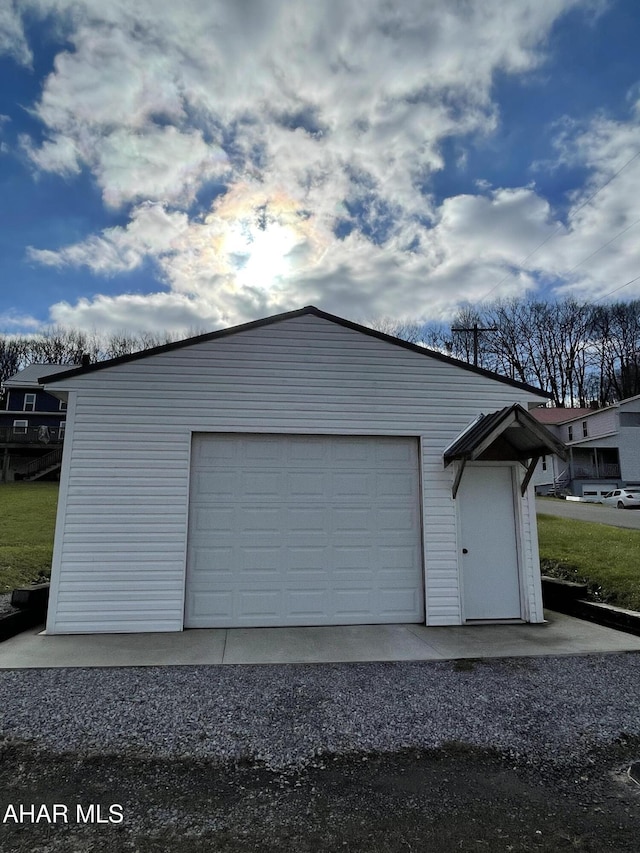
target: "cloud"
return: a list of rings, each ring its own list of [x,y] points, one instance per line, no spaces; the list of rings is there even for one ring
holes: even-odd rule
[[[138,298],[136,316],[143,323],[145,299],[153,321],[171,324],[171,311],[197,313],[213,322],[235,322],[312,302],[349,315],[446,316],[462,299],[477,300],[500,281],[497,295],[513,295],[534,287],[541,277],[566,274],[586,247],[599,227],[610,235],[620,208],[613,196],[608,214],[604,192],[596,204],[579,212],[580,195],[563,223],[534,187],[478,187],[477,194],[455,195],[437,204],[430,192],[431,177],[445,167],[444,142],[450,138],[471,139],[492,133],[501,117],[492,97],[496,74],[526,75],[544,63],[548,34],[560,17],[576,7],[587,13],[600,5],[576,0],[489,0],[475,4],[419,0],[330,3],[186,0],[179,4],[150,0],[130,4],[97,0],[23,0],[32,15],[54,15],[69,47],[59,53],[31,114],[42,123],[43,136],[22,141],[35,170],[67,177],[89,169],[107,207],[124,209],[130,221],[56,250],[29,249],[30,261],[55,267],[84,266],[94,274],[112,276],[151,264],[162,293]],[[585,127],[564,126],[557,142],[560,163],[577,156],[597,181],[627,148],[635,130],[601,118]],[[126,295],[52,307],[57,322],[109,323],[133,297]],[[558,234],[522,267],[522,258],[557,229]],[[585,270],[570,279],[576,288],[589,286]]]
[[[574,193],[567,215],[567,230],[561,236],[550,241],[536,256],[535,260],[540,269],[562,280],[557,292],[587,299],[597,299],[637,276],[640,263],[640,213],[637,202],[640,185],[640,153],[637,145],[640,134],[640,116],[637,103],[631,103],[628,120],[615,120],[600,114],[588,122],[566,124],[557,139],[560,162],[573,166],[578,165],[589,169],[589,178],[579,192]],[[637,283],[619,294],[624,298],[640,296],[640,288]]]
[[[31,65],[33,57],[25,36],[20,15],[17,8],[16,0],[6,0],[0,7],[0,55],[7,54],[19,63],[26,66]]]
[[[175,243],[188,227],[187,214],[176,212],[168,212],[160,204],[144,203],[133,210],[130,221],[126,227],[115,227],[107,229],[99,236],[92,236],[83,242],[68,246],[58,251],[42,250],[30,247],[28,253],[30,259],[41,264],[60,268],[67,266],[86,267],[96,273],[108,276],[133,270],[140,266],[147,257],[157,257],[171,252]]]
[[[82,298],[73,306],[65,302],[56,303],[51,309],[50,319],[53,325],[94,330],[104,334],[116,334],[124,331],[153,332],[163,331],[185,333],[212,330],[226,325],[218,311],[205,301],[174,293],[156,293],[148,295],[122,294],[115,297],[100,295],[92,299]]]

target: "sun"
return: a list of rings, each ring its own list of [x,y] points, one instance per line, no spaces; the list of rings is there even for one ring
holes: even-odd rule
[[[269,288],[288,276],[292,270],[292,262],[291,253],[301,241],[302,235],[289,225],[272,220],[265,222],[243,219],[231,224],[223,242],[223,248],[227,256],[228,263],[235,276],[237,283],[241,285],[262,288]]]

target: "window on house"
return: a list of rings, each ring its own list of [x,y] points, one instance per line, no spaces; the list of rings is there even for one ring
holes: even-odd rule
[[[66,425],[66,421],[61,421],[59,426],[58,433],[58,437],[59,439],[63,439],[65,435]]]
[[[59,411],[66,411],[67,409],[67,401],[61,400],[59,402]]]
[[[588,424],[586,420],[582,422],[582,427],[583,437],[587,437],[588,435]]]
[[[36,399],[36,393],[25,393],[24,400],[23,411],[35,411]]]
[[[542,458],[542,470],[545,471],[547,470],[547,465],[546,456],[543,455]]]
[[[571,441],[573,440],[573,427],[574,426],[570,425],[568,427],[568,440]]]
[[[28,420],[13,420],[13,430],[14,434],[26,434],[28,426]]]

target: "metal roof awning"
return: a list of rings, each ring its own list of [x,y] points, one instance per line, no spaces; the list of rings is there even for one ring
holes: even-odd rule
[[[557,439],[553,433],[537,421],[519,403],[514,405],[486,415],[480,415],[446,448],[443,455],[445,468],[453,462],[457,462],[457,469],[453,487],[453,495],[455,499],[466,462],[472,461],[518,461],[525,465],[527,472],[523,481],[521,491],[524,496],[540,456],[553,453],[564,459],[568,458],[565,445]]]

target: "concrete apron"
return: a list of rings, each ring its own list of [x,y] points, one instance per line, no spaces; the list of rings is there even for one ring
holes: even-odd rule
[[[640,638],[558,613],[546,611],[547,623],[536,624],[429,627],[418,625],[377,625],[325,627],[227,629],[202,629],[173,633],[66,635],[47,636],[40,632],[26,632],[0,644],[0,669],[86,667],[354,662],[464,659],[568,655],[594,653],[640,651]]]

